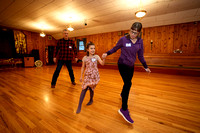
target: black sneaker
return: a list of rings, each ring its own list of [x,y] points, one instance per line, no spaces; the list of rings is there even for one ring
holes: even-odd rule
[[[74,85],[76,85],[76,83],[74,82],[71,83]]]

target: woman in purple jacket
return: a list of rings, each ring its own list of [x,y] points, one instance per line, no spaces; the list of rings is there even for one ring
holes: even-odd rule
[[[142,64],[144,68],[147,72],[151,72],[147,65],[143,55],[143,41],[139,36],[142,28],[142,24],[140,22],[137,22],[133,23],[131,28],[129,34],[124,36],[125,37],[121,37],[117,43],[112,49],[105,53],[103,53],[102,57],[103,59],[107,57],[107,55],[110,55],[117,51],[119,49],[121,49],[121,54],[118,61],[118,67],[119,71],[124,83],[123,88],[121,93],[122,101],[122,108],[118,111],[128,123],[133,123],[133,121],[130,116],[129,113],[128,109],[128,105],[127,105],[129,93],[132,83],[131,81],[133,76],[134,70],[134,65],[136,58],[136,53],[138,56],[138,58]]]

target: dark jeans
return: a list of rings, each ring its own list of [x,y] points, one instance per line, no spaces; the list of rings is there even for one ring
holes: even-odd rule
[[[121,93],[122,101],[122,108],[123,110],[127,110],[128,107],[127,102],[128,104],[128,99],[130,90],[132,83],[131,81],[133,76],[134,71],[134,67],[130,67],[122,64],[118,64],[118,67],[119,71],[124,83],[123,88]]]
[[[56,85],[56,82],[59,75],[61,69],[64,64],[66,65],[71,79],[71,82],[74,82],[75,80],[73,71],[72,66],[72,65],[71,61],[58,60],[57,67],[53,75],[53,76],[52,80],[51,85]]]

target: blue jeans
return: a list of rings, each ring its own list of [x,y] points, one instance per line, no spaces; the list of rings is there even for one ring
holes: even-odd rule
[[[61,69],[64,64],[65,64],[68,70],[71,80],[71,82],[74,82],[75,80],[73,71],[72,66],[72,65],[71,61],[58,60],[57,67],[53,75],[51,85],[56,85],[56,82],[59,75]]]

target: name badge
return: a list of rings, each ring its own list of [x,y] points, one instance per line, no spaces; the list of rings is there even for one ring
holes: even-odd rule
[[[72,47],[73,46],[69,46],[70,50]]]
[[[131,43],[126,43],[126,47],[131,47]]]
[[[97,60],[94,58],[92,58],[92,62],[95,62]]]

